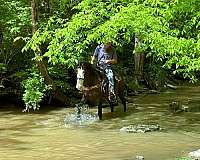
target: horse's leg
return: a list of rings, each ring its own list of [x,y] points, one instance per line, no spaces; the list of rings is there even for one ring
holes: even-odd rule
[[[119,97],[121,101],[124,108],[124,112],[126,112],[126,100],[124,96],[125,95],[119,95]]]
[[[109,92],[108,95],[106,97],[107,102],[108,102],[111,109],[111,112],[114,112],[114,103],[110,101],[109,96]]]
[[[100,120],[102,120],[102,102],[99,102],[98,107],[98,115]]]
[[[126,105],[125,92],[125,85],[123,81],[119,81],[118,84],[118,95],[124,108],[124,112],[126,112]]]
[[[113,103],[109,102],[110,108],[111,108],[111,112],[114,112],[114,107]]]
[[[81,101],[77,104],[75,104],[75,105],[77,109],[77,115],[79,115],[79,117],[81,113],[81,109],[84,104],[86,104],[85,94],[84,96],[83,94]]]

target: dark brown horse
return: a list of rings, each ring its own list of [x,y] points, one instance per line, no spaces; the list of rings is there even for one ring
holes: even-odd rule
[[[76,88],[83,93],[83,96],[80,104],[78,105],[85,103],[91,105],[98,105],[98,113],[99,119],[102,119],[102,103],[103,101],[107,101],[109,103],[112,113],[114,110],[114,105],[113,103],[109,101],[108,94],[108,87],[107,78],[104,72],[92,66],[90,63],[86,62],[81,62],[83,63],[80,63],[77,69],[77,81]],[[122,103],[124,108],[124,112],[126,112],[126,100],[124,96],[124,92],[125,86],[124,81],[118,78],[114,78],[116,79],[115,88],[116,96],[120,98],[121,102]]]

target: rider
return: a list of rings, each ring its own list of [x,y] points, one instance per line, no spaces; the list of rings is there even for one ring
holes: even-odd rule
[[[97,64],[100,68],[104,70],[108,79],[109,83],[109,100],[114,103],[116,100],[116,98],[114,90],[114,80],[113,71],[111,67],[112,65],[117,63],[117,55],[115,50],[111,43],[112,42],[107,42],[97,46],[91,60],[91,64],[93,64],[96,58],[97,60]]]

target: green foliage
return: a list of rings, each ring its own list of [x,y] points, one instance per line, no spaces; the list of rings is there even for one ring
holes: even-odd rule
[[[23,100],[24,100],[26,106],[25,111],[29,111],[29,109],[33,109],[34,110],[39,109],[40,105],[39,105],[43,98],[44,98],[46,91],[48,91],[51,87],[46,85],[44,82],[44,80],[40,75],[36,73],[31,73],[32,77],[30,77],[26,80],[23,81],[22,84],[25,89],[23,96]]]
[[[68,65],[68,67],[74,67],[77,63],[80,58],[86,55],[89,47],[94,36],[88,35],[91,32],[91,29],[106,21],[112,15],[118,12],[120,4],[108,2],[109,3],[102,3],[104,2],[96,3],[89,1],[84,1],[77,6],[76,9],[79,9],[79,13],[72,17],[72,20],[69,22],[67,22],[64,28],[56,29],[52,35],[50,43],[48,47],[48,52],[46,52],[44,56],[46,56],[49,58],[49,62],[51,62],[54,64],[60,63]],[[38,45],[40,45],[42,41],[46,41],[45,36],[47,33],[46,31],[41,33],[37,32],[33,37],[32,41],[29,42],[25,48],[27,49],[30,48],[36,50]],[[87,34],[89,39],[90,40],[86,40]],[[95,36],[98,38],[98,35]]]
[[[62,63],[66,64],[70,67],[73,67],[81,57],[86,56],[88,51],[93,43],[100,43],[104,41],[113,41],[116,45],[120,46],[120,38],[126,41],[130,42],[135,32],[139,32],[147,28],[147,23],[149,23],[148,26],[153,26],[152,23],[153,23],[155,28],[159,28],[159,21],[152,18],[151,14],[155,12],[154,9],[149,8],[142,5],[143,4],[138,5],[131,3],[127,1],[113,1],[105,3],[104,1],[98,1],[92,2],[88,0],[85,0],[76,7],[74,8],[79,9],[78,14],[74,15],[70,22],[66,23],[66,27],[59,29],[55,30],[55,34],[50,43],[48,47],[48,51],[44,56],[48,57],[50,62],[55,63]],[[43,38],[46,32],[40,33],[36,33],[32,42],[25,47],[35,50],[38,44],[40,46],[41,41],[46,39]],[[34,39],[36,39],[37,43],[35,43]],[[148,22],[144,21],[148,19]],[[37,40],[41,38],[43,40]]]
[[[159,62],[164,68],[172,70],[174,74],[182,74],[184,78],[189,78],[192,82],[197,80],[196,74],[199,70],[200,66],[199,57],[200,39],[199,41],[200,34],[199,30],[200,10],[198,6],[200,0],[178,0],[163,1],[159,0],[122,0],[124,1],[114,0],[109,1],[101,0],[84,0],[76,6],[77,13],[73,15],[71,19],[58,28],[49,30],[48,27],[37,31],[30,42],[26,45],[25,49],[30,49],[37,50],[42,43],[47,42],[48,44],[48,50],[43,56],[48,58],[49,62],[53,64],[61,63],[73,68],[77,64],[79,60],[86,57],[94,50],[94,46],[105,41],[112,41],[117,46],[117,50],[120,50],[124,44],[131,43],[135,34],[139,36],[143,43],[143,45],[138,48],[140,52],[144,52],[148,49],[151,49],[147,56],[153,56],[155,60]]]
[[[7,0],[0,0],[0,5],[1,3],[0,9],[0,13],[1,17],[0,22],[2,29],[3,27],[4,37],[6,39],[10,39],[14,37],[18,34],[25,30],[27,30],[31,25],[31,11],[29,6],[28,5],[27,1]],[[27,32],[26,33],[27,35]]]
[[[48,69],[49,74],[50,76],[54,81],[54,83],[58,89],[59,88],[64,94],[69,94],[73,89],[74,91],[75,86],[73,82],[71,81],[74,81],[73,76],[74,76],[72,71],[68,70],[66,66],[62,65],[56,65],[54,66],[50,66]]]
[[[179,73],[183,73],[184,78],[189,78],[193,81],[195,81],[196,80],[194,72],[199,70],[199,58],[198,60],[199,54],[199,48],[197,43],[192,39],[179,38],[168,35],[169,36],[163,35],[160,33],[152,34],[150,34],[151,40],[149,41],[151,49],[151,52],[148,54],[155,56],[157,60],[161,61],[165,62],[164,63],[163,67],[174,70],[174,74]]]
[[[0,75],[6,73],[7,71],[7,65],[3,63],[0,63]]]
[[[43,0],[39,2],[39,29],[35,33],[30,40],[31,30],[31,12],[30,1],[24,0],[0,0],[0,26],[4,37],[0,54],[0,74],[4,74],[8,69],[10,72],[10,66],[6,66],[6,70],[1,64],[9,64],[8,62],[20,61],[19,64],[11,64],[15,67],[16,74],[12,72],[13,79],[23,79],[26,75],[24,71],[20,72],[21,68],[25,69],[28,60],[33,58],[31,54],[33,50],[36,54],[34,59],[47,59],[51,67],[48,70],[55,81],[55,84],[65,92],[71,87],[66,82],[69,78],[61,73],[64,70],[54,67],[59,65],[63,65],[67,68],[74,68],[79,60],[88,58],[94,50],[97,44],[107,41],[111,41],[116,47],[118,52],[127,59],[126,55],[134,54],[133,42],[135,34],[139,37],[142,43],[136,48],[137,52],[145,52],[146,56],[154,59],[152,66],[149,70],[154,70],[164,68],[171,71],[175,74],[182,75],[193,82],[198,79],[197,74],[199,74],[200,64],[199,53],[200,55],[200,11],[199,4],[200,0],[108,0],[51,0],[47,1]],[[37,74],[33,74],[29,79],[23,82],[25,88],[24,99],[27,110],[30,108],[37,109],[48,87],[44,85],[44,80]],[[29,40],[24,48],[28,54],[20,54],[23,42]],[[162,72],[157,76],[163,77]],[[131,48],[124,48],[129,45]]]
[[[160,64],[156,64],[152,59],[152,61],[145,65],[145,69],[143,70],[145,70],[144,77],[145,81],[147,84],[148,88],[152,89],[157,90],[164,86],[166,82],[166,74],[164,70],[162,69]]]
[[[8,64],[7,65],[8,72],[7,72],[6,78],[9,78],[10,74],[14,74],[15,71],[19,71],[21,68],[25,68],[30,62],[29,60],[34,57],[32,56],[31,58],[31,54],[27,54],[27,55],[21,53],[21,48],[25,45],[25,41],[20,40],[20,38],[24,40],[27,40],[30,35],[31,31],[31,10],[29,5],[29,1],[25,0],[19,0],[21,1],[13,0],[0,0],[0,16],[1,14],[0,23],[0,29],[3,35],[3,42],[0,46],[0,63]]]

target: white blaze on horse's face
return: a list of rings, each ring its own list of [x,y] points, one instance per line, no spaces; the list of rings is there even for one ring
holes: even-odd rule
[[[82,67],[80,68],[78,68],[77,71],[77,82],[76,87],[79,91],[83,91],[83,86],[84,88],[83,84],[84,80],[84,71]]]

